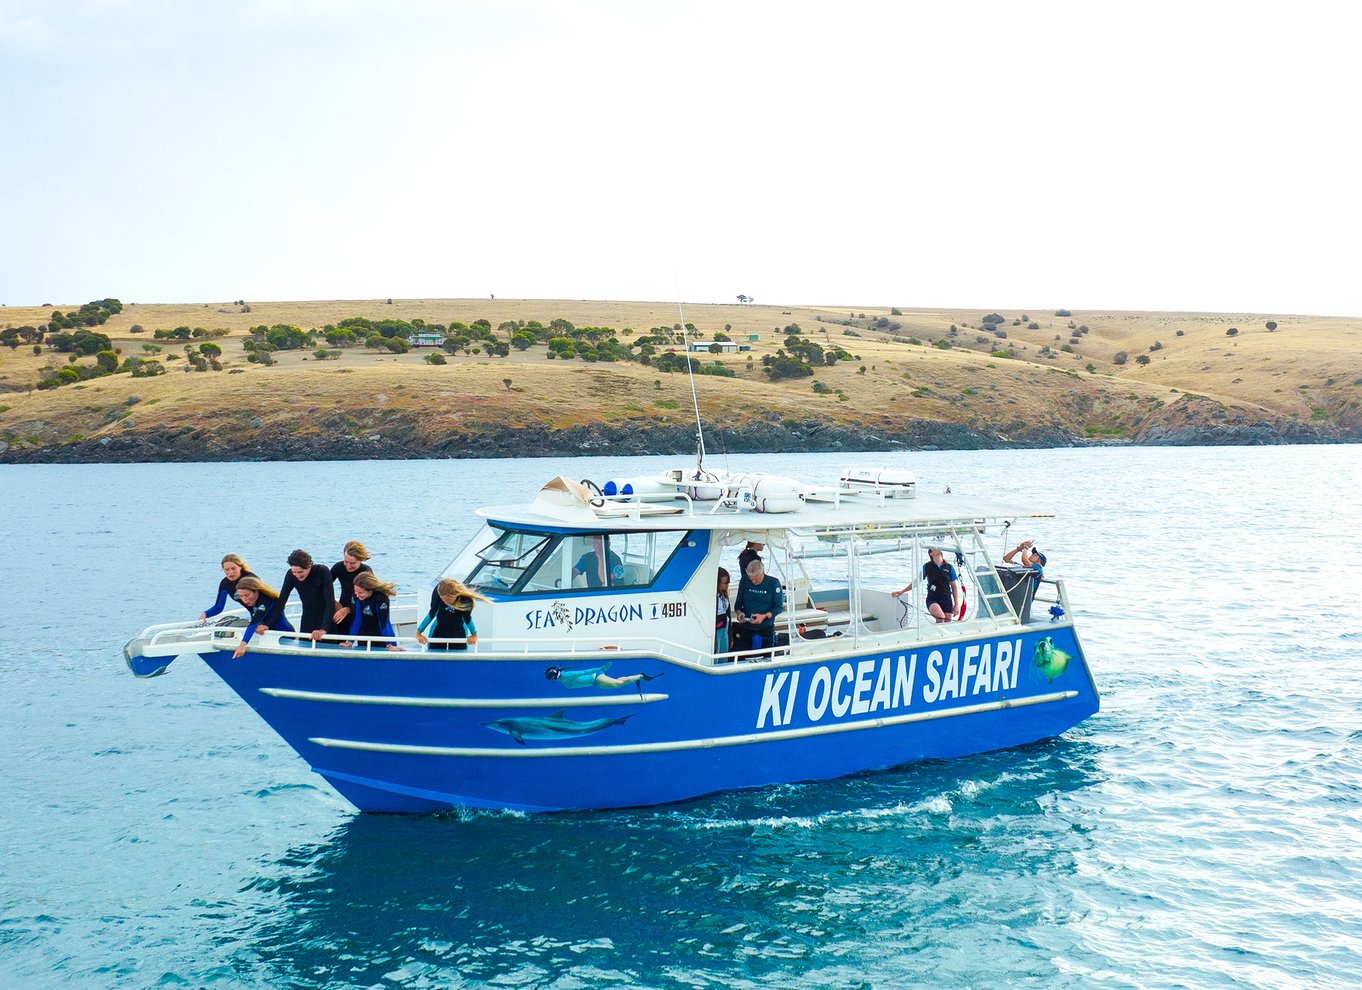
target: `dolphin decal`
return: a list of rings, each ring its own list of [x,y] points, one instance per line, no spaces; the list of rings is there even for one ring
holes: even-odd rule
[[[546,717],[530,717],[499,719],[481,723],[485,727],[508,735],[518,743],[524,745],[527,739],[540,740],[553,740],[574,738],[598,732],[609,727],[624,724],[633,714],[618,717],[579,721],[566,718],[563,710],[559,710]]]
[[[1037,642],[1034,653],[1034,662],[1050,683],[1064,673],[1072,657],[1055,646],[1052,638],[1047,636],[1042,638]]]

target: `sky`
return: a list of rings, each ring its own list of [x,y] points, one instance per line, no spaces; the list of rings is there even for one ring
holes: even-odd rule
[[[1362,315],[1358,249],[1362,194],[1356,43],[1359,14],[1344,3],[855,2],[292,0],[0,0],[0,305],[71,305],[110,296],[134,303],[302,299],[500,297],[728,302],[929,308],[1186,310],[1237,313]]]

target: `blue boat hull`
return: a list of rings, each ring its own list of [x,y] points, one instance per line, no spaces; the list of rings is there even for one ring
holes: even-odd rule
[[[648,656],[620,656],[611,660],[479,659],[476,653],[341,655],[328,650],[306,655],[248,653],[238,661],[221,652],[204,655],[209,665],[331,785],[362,811],[424,813],[462,806],[540,811],[659,805],[717,791],[830,778],[922,760],[948,758],[1020,745],[1060,734],[1098,710],[1099,698],[1072,627],[1064,625],[944,644],[780,664],[741,664],[726,670],[700,670]],[[650,678],[615,686],[612,680],[637,674]]]

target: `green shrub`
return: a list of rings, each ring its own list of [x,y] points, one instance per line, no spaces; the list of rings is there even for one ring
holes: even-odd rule
[[[1118,351],[1113,357],[1113,363],[1119,366],[1126,364],[1128,359],[1128,354],[1124,351]]]
[[[444,354],[437,351],[427,354],[424,358],[425,362],[431,365],[445,365],[448,363]]]

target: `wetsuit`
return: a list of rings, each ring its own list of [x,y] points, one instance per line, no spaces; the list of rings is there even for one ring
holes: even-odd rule
[[[275,620],[271,622],[270,615],[277,600],[273,600],[263,595],[259,595],[256,604],[249,611],[248,627],[242,638],[242,642],[249,642],[260,625],[265,625],[273,631],[282,632],[290,632],[294,631],[292,626],[282,612]]]
[[[418,632],[424,633],[428,625],[435,623],[429,635],[430,639],[466,639],[477,634],[471,611],[448,606],[439,596],[437,591],[432,591],[430,609],[418,627]],[[467,650],[467,643],[428,643],[427,650]]]
[[[335,611],[335,602],[330,570],[324,565],[314,564],[304,579],[300,582],[295,579],[291,569],[286,573],[275,608],[271,614],[277,618],[282,617],[285,605],[293,590],[297,588],[302,610],[299,631],[309,634],[315,630],[325,630]],[[275,622],[265,622],[273,628]]]
[[[576,563],[573,569],[574,573],[580,573],[585,576],[588,587],[595,588],[602,587],[599,562],[596,552],[592,550],[583,555]],[[623,564],[621,558],[613,551],[607,551],[607,568],[612,583],[623,578]]]
[[[747,616],[768,612],[772,615],[757,626],[745,621],[742,625],[745,629],[749,638],[749,649],[763,649],[774,645],[775,630],[774,625],[775,616],[783,612],[783,590],[779,581],[771,575],[764,575],[760,584],[747,583],[740,586],[734,604],[735,610]]]
[[[354,614],[350,625],[349,634],[353,637],[390,637],[394,643],[396,635],[390,621],[390,604],[388,596],[382,592],[376,590],[371,592],[369,598],[363,601],[356,600]],[[382,642],[371,642],[370,646],[382,646]]]
[[[945,614],[950,615],[954,612],[953,584],[958,578],[954,567],[946,562],[939,566],[929,560],[922,567],[922,577],[927,589],[926,603],[929,608],[933,603],[939,605]]]
[[[747,566],[754,560],[762,560],[761,556],[759,552],[750,548],[745,548],[739,555],[738,559],[739,579],[740,584],[748,580],[747,575]]]
[[[715,654],[725,653],[729,651],[730,601],[726,596],[716,594]]]
[[[336,608],[352,608],[351,614],[337,624],[328,616],[328,632],[341,633],[347,629],[353,614],[355,600],[353,592],[354,581],[359,574],[366,572],[372,573],[372,567],[362,562],[355,572],[350,572],[345,566],[344,562],[340,561],[330,567],[330,574],[333,581],[339,584],[340,592],[336,599]]]
[[[216,616],[222,612],[228,599],[236,600],[236,588],[241,579],[248,576],[255,577],[254,573],[243,569],[236,580],[231,580],[224,576],[220,582],[216,602],[204,612],[206,618]]]

